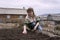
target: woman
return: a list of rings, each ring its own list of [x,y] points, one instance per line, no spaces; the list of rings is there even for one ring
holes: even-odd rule
[[[39,22],[40,22],[40,18],[35,16],[33,8],[28,8],[27,11],[28,14],[27,14],[26,18],[25,17],[24,26],[23,26],[23,32],[22,32],[23,34],[27,34],[27,30],[31,30],[31,31],[34,31],[39,29],[39,30],[42,30],[42,28],[39,26],[40,25]],[[40,28],[40,29],[39,28]]]

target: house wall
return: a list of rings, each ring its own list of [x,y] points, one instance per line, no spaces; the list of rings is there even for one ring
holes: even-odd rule
[[[4,14],[0,14],[0,23],[17,23],[22,24],[24,20],[26,15],[18,14]],[[8,15],[11,17],[9,18],[7,18]]]

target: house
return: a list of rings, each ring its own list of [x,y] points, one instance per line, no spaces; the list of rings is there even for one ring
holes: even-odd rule
[[[60,26],[60,14],[58,13],[56,14],[55,14],[43,15],[39,16],[41,20],[41,24],[45,27],[50,30],[53,30],[55,27]]]
[[[16,8],[0,8],[0,24],[3,23],[17,23],[22,24],[24,20],[24,18],[25,18],[27,14],[26,9],[22,8],[24,9]]]
[[[55,22],[56,24],[60,24],[60,14],[58,13],[56,14],[51,14],[50,13],[51,17],[48,17],[49,13],[48,15],[44,15],[40,16],[41,20],[49,21],[50,21],[51,18],[51,21]],[[50,20],[48,20],[48,19],[49,19]]]

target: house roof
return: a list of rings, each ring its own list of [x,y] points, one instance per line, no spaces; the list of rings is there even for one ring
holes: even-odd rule
[[[27,14],[26,9],[14,8],[1,8],[0,6],[0,14]]]

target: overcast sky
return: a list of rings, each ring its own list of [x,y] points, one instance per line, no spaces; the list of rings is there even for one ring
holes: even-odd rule
[[[30,7],[34,8],[35,14],[38,15],[44,14],[48,14],[51,13],[49,14],[55,13],[53,14],[60,13],[60,0],[0,0],[0,7],[4,7],[8,8],[6,7],[11,8],[21,8],[25,7],[26,8]]]

